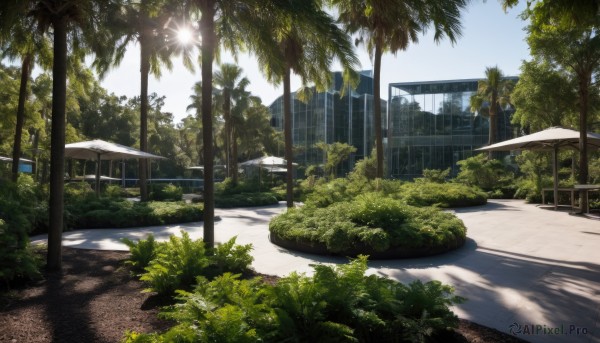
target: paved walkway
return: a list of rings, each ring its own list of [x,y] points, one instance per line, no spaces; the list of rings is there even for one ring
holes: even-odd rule
[[[465,247],[453,252],[429,258],[375,261],[369,263],[369,273],[390,277],[403,282],[419,279],[426,281],[435,279],[453,285],[457,294],[469,299],[454,309],[460,317],[506,332],[517,331],[519,337],[532,342],[600,342],[600,221],[570,215],[564,212],[547,210],[516,200],[491,200],[487,205],[456,210],[456,215],[464,221],[468,229],[468,241]],[[222,219],[215,224],[215,238],[218,243],[238,235],[237,244],[253,243],[253,266],[258,272],[283,276],[295,271],[311,273],[310,263],[342,263],[347,259],[317,256],[289,251],[273,245],[268,241],[268,222],[271,217],[286,209],[282,205],[249,209],[217,210],[216,214]],[[128,250],[118,239],[125,237],[137,239],[152,233],[159,239],[167,239],[169,235],[185,230],[194,238],[202,237],[202,222],[183,225],[127,229],[82,230],[63,233],[63,246],[88,249]],[[33,241],[43,241],[46,237],[32,237]]]

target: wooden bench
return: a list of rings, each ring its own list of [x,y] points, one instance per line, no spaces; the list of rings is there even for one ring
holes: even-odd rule
[[[582,196],[583,196],[585,200],[586,207],[584,210],[582,207],[581,211],[585,213],[589,213],[589,204],[588,193],[591,191],[600,191],[600,185],[574,185],[574,190],[577,191],[581,191],[583,192]]]
[[[571,203],[571,207],[575,209],[575,192],[578,190],[572,187],[559,187],[558,190],[559,194],[561,192],[568,192],[570,193]],[[546,205],[545,198],[545,193],[548,192],[552,192],[553,194],[554,188],[542,188],[541,192],[542,200],[542,204]],[[556,200],[556,203],[558,207],[558,200]]]

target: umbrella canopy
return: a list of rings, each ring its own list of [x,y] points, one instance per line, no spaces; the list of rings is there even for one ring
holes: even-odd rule
[[[107,142],[102,140],[93,140],[91,141],[87,141],[68,144],[65,145],[65,157],[68,157],[78,159],[93,159],[97,160],[96,179],[96,193],[99,194],[100,168],[100,160],[107,160],[130,159],[165,159],[164,157],[141,151],[137,149],[114,143]]]
[[[262,157],[240,163],[240,166],[259,166],[263,165],[280,166],[285,166],[286,164],[286,160],[280,157],[270,156],[264,156]],[[297,163],[292,163],[293,165],[297,165]]]
[[[476,150],[485,151],[499,151],[522,150],[553,151],[554,208],[558,209],[558,159],[557,157],[559,148],[565,148],[579,150],[580,132],[573,130],[560,127],[553,127],[528,135],[490,145]],[[589,149],[596,149],[600,148],[600,134],[594,133],[587,133],[587,145]]]
[[[560,127],[553,127],[532,134],[497,143],[476,150],[495,151],[524,150],[546,150],[550,151],[556,148],[566,148],[578,150],[579,146],[580,133],[577,131]],[[600,134],[594,133],[587,133],[587,140],[588,148],[595,149],[600,148]]]
[[[114,143],[108,142],[101,140],[94,140],[88,141],[67,144],[65,146],[65,157],[69,157],[77,159],[96,159],[107,160],[130,159],[137,159],[141,158],[148,159],[165,159],[164,157],[141,151],[137,149]]]
[[[96,179],[96,175],[92,174],[89,174],[81,176],[76,176],[70,179],[73,180],[80,180],[78,181],[85,180],[94,180]],[[120,179],[119,178],[115,178],[102,175],[100,177],[101,182],[102,181],[120,181]]]
[[[0,161],[5,162],[12,163],[13,159],[8,157],[0,156]],[[34,161],[27,159],[21,158],[20,157],[19,162],[24,163],[34,163]]]

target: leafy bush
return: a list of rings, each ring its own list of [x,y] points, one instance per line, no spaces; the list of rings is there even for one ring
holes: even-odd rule
[[[506,197],[512,198],[515,189],[511,187],[514,183],[514,175],[500,160],[487,158],[486,154],[481,154],[456,162],[460,167],[460,171],[456,177],[456,181],[471,186],[476,186],[487,192],[493,192],[497,190],[501,190],[502,194],[506,194]]]
[[[181,187],[174,185],[170,183],[166,184],[158,183],[160,184],[150,184],[150,192],[149,197],[151,200],[162,201],[182,201],[183,191]]]
[[[105,196],[111,198],[122,198],[127,197],[128,194],[126,190],[122,187],[118,185],[114,185],[110,184],[106,186],[104,193]]]
[[[67,227],[88,228],[117,228],[143,226],[160,225],[201,221],[203,214],[203,208],[202,204],[186,204],[183,202],[134,202],[123,199],[99,198],[92,197],[84,201],[69,202],[65,204],[66,220]]]
[[[457,183],[441,183],[422,181],[418,181],[413,183],[405,183],[400,188],[400,192],[392,196],[405,200],[409,204],[415,206],[430,206],[435,205],[441,207],[459,207],[481,205],[487,203],[487,195],[476,188]]]
[[[135,242],[126,238],[120,240],[127,245],[130,252],[130,256],[126,262],[126,264],[130,265],[133,272],[140,273],[144,271],[147,266],[149,266],[150,262],[156,258],[159,251],[164,244],[157,242],[152,234],[149,234],[147,239]]]
[[[452,288],[437,281],[423,283],[419,281],[406,285],[376,275],[366,276],[367,258],[362,256],[348,264],[334,267],[322,265],[314,266],[315,271],[312,277],[294,273],[280,280],[273,286],[263,283],[260,279],[240,280],[238,275],[225,274],[211,281],[201,279],[193,292],[180,292],[181,303],[174,305],[162,313],[164,317],[175,320],[178,324],[163,334],[140,334],[132,332],[126,333],[126,342],[312,342],[372,342],[389,341],[393,337],[395,341],[426,342],[434,336],[458,326],[458,319],[449,307],[465,300],[454,295]]]
[[[36,257],[30,247],[28,234],[38,220],[37,216],[40,212],[36,209],[44,206],[38,197],[37,186],[31,177],[27,175],[20,175],[16,184],[9,181],[0,180],[0,225],[0,287],[8,287],[15,282],[40,277],[39,268],[40,262]]]
[[[450,168],[448,168],[444,170],[434,169],[424,169],[423,172],[423,179],[428,182],[439,183],[444,183],[448,177],[450,173]]]
[[[419,249],[430,250],[452,248],[462,245],[466,236],[466,229],[462,221],[452,214],[433,208],[420,208],[407,205],[399,200],[383,197],[378,192],[362,195],[351,201],[335,203],[326,208],[318,208],[307,206],[297,209],[292,209],[272,219],[269,227],[271,234],[284,240],[311,245],[317,244],[324,245],[331,252],[345,254],[352,251],[384,251],[392,249]]]
[[[179,289],[189,289],[196,279],[209,264],[209,260],[206,254],[204,243],[200,240],[192,241],[187,232],[181,231],[183,237],[179,238],[173,234],[169,240],[157,253],[146,268],[146,273],[142,274],[140,280],[147,282],[149,286],[146,290],[163,294],[172,294]]]
[[[153,291],[162,294],[172,294],[177,290],[189,290],[200,276],[204,277],[213,278],[226,272],[241,273],[247,272],[254,258],[249,254],[252,249],[252,245],[235,245],[236,237],[217,246],[211,254],[207,251],[202,240],[192,240],[187,232],[181,231],[182,237],[171,236],[168,242],[156,242],[153,236],[149,235],[147,239],[134,242],[127,239],[121,240],[129,247],[131,255],[126,263],[132,266],[132,271],[137,273],[141,272],[140,279],[149,285],[146,291]]]
[[[277,204],[278,200],[276,196],[272,193],[266,192],[260,193],[248,193],[220,195],[215,195],[215,207],[222,208],[247,207],[256,206],[263,206]]]

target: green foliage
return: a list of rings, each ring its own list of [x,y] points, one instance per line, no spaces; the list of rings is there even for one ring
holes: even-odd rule
[[[360,194],[375,192],[380,193],[382,197],[390,196],[397,199],[401,199],[414,206],[428,206],[435,205],[443,207],[452,207],[471,206],[485,204],[487,200],[487,195],[476,188],[456,183],[438,183],[428,182],[423,179],[419,179],[414,182],[405,182],[398,180],[383,180],[379,179],[371,180],[364,178],[353,178],[343,179],[339,178],[327,183],[316,185],[305,201],[306,206],[321,207],[326,207],[337,202],[350,201]]]
[[[140,240],[136,242],[126,238],[121,239],[122,242],[128,246],[130,252],[130,256],[126,262],[126,264],[130,265],[133,272],[140,273],[144,271],[146,267],[148,267],[151,261],[155,259],[161,248],[165,244],[157,242],[152,234],[149,234],[145,240]]]
[[[252,206],[263,206],[277,204],[278,202],[277,196],[270,192],[263,192],[259,193],[251,193],[229,194],[221,194],[215,196],[215,207],[220,208],[249,207]]]
[[[64,201],[69,202],[86,201],[87,199],[91,199],[96,195],[89,183],[85,182],[68,182],[70,183],[65,183],[64,188]]]
[[[376,192],[359,196],[351,201],[335,203],[326,208],[319,208],[307,206],[297,209],[292,209],[272,219],[270,226],[270,232],[286,240],[309,244],[313,243],[324,244],[332,253],[342,253],[355,248],[374,251],[384,251],[397,248],[418,249],[434,249],[448,246],[454,247],[465,239],[466,229],[463,223],[452,214],[433,208],[419,208],[407,205],[402,201],[382,196]]]
[[[210,256],[211,263],[217,270],[221,274],[225,272],[237,273],[241,273],[247,270],[254,259],[250,253],[252,246],[251,244],[243,245],[236,245],[236,237],[234,237],[227,242],[217,245],[214,250],[214,254]]]
[[[361,256],[347,264],[335,266],[317,265],[312,277],[294,273],[281,279],[273,287],[257,278],[250,280],[240,280],[239,276],[227,273],[210,281],[201,278],[193,292],[179,292],[181,302],[167,309],[162,315],[177,322],[176,326],[161,334],[141,334],[128,331],[126,342],[325,342],[372,342],[389,341],[391,336],[397,342],[427,342],[432,336],[458,326],[458,319],[450,309],[452,305],[460,303],[465,299],[453,294],[452,288],[437,281],[426,282],[416,281],[408,285],[374,275],[366,276],[367,257]]]
[[[202,240],[192,241],[187,232],[181,231],[182,237],[180,238],[174,235],[157,252],[155,257],[146,268],[146,272],[139,279],[146,282],[149,286],[146,290],[162,294],[172,294],[179,289],[189,289],[196,279],[196,277],[202,275],[203,270],[210,264]]]
[[[424,169],[423,172],[423,179],[428,182],[439,183],[445,183],[447,178],[449,177],[450,172],[450,168],[448,168],[444,170],[432,169]]]
[[[415,206],[431,206],[433,205],[441,207],[460,207],[482,205],[487,202],[487,194],[476,188],[458,183],[439,183],[422,181],[418,181],[413,183],[406,183],[401,186],[400,193],[392,196],[401,198],[409,204]]]
[[[159,183],[157,184],[151,184],[150,191],[150,196],[149,194],[151,200],[162,201],[182,201],[183,191],[181,187],[171,184],[172,183],[166,184]]]
[[[456,181],[471,186],[475,186],[480,188],[485,191],[494,191],[499,189],[508,188],[514,183],[514,174],[504,166],[500,160],[492,159],[488,159],[485,154],[480,154],[457,162],[457,164],[460,168],[460,171],[456,177]]]
[[[26,175],[20,175],[18,181],[14,183],[0,179],[0,226],[0,271],[0,287],[9,287],[13,282],[36,278],[40,276],[39,270],[40,262],[34,254],[29,244],[28,232],[32,230],[37,221],[36,214],[40,213],[35,209],[42,206],[36,193],[37,186],[31,177]]]
[[[335,178],[336,173],[335,172],[338,165],[349,157],[351,153],[356,152],[357,148],[353,146],[346,143],[336,142],[332,144],[327,144],[323,142],[319,142],[315,144],[315,148],[321,149],[326,157],[326,161],[324,169],[326,174],[330,176],[331,179]]]
[[[183,202],[134,202],[123,199],[105,198],[97,198],[94,196],[74,202],[70,201],[65,204],[65,209],[67,222],[66,223],[68,227],[86,228],[116,228],[170,224],[201,221],[203,214],[203,208],[202,204],[186,204]]]
[[[128,195],[126,190],[122,187],[118,185],[115,185],[109,184],[104,191],[104,195],[107,197],[112,198],[123,198],[127,196]]]
[[[553,183],[551,171],[550,172],[551,160],[548,153],[541,152],[523,151],[516,159],[517,162],[522,175],[517,182],[517,189],[515,197],[525,199],[529,202],[537,203],[541,203],[541,189],[544,187],[551,187]]]
[[[246,273],[254,258],[249,254],[252,249],[252,245],[235,245],[235,237],[224,243],[217,246],[213,252],[207,252],[202,240],[192,240],[187,232],[181,231],[183,237],[171,236],[168,242],[157,242],[151,234],[147,239],[134,242],[128,239],[121,239],[129,248],[131,255],[126,263],[132,266],[132,272],[140,273],[140,280],[145,281],[148,285],[147,291],[152,291],[162,294],[173,294],[177,290],[190,290],[198,277],[205,277],[212,278],[224,273]]]
[[[376,171],[377,167],[376,151],[374,148],[370,155],[356,162],[354,168],[349,175],[349,179],[366,178],[370,180],[374,180],[377,175]]]

